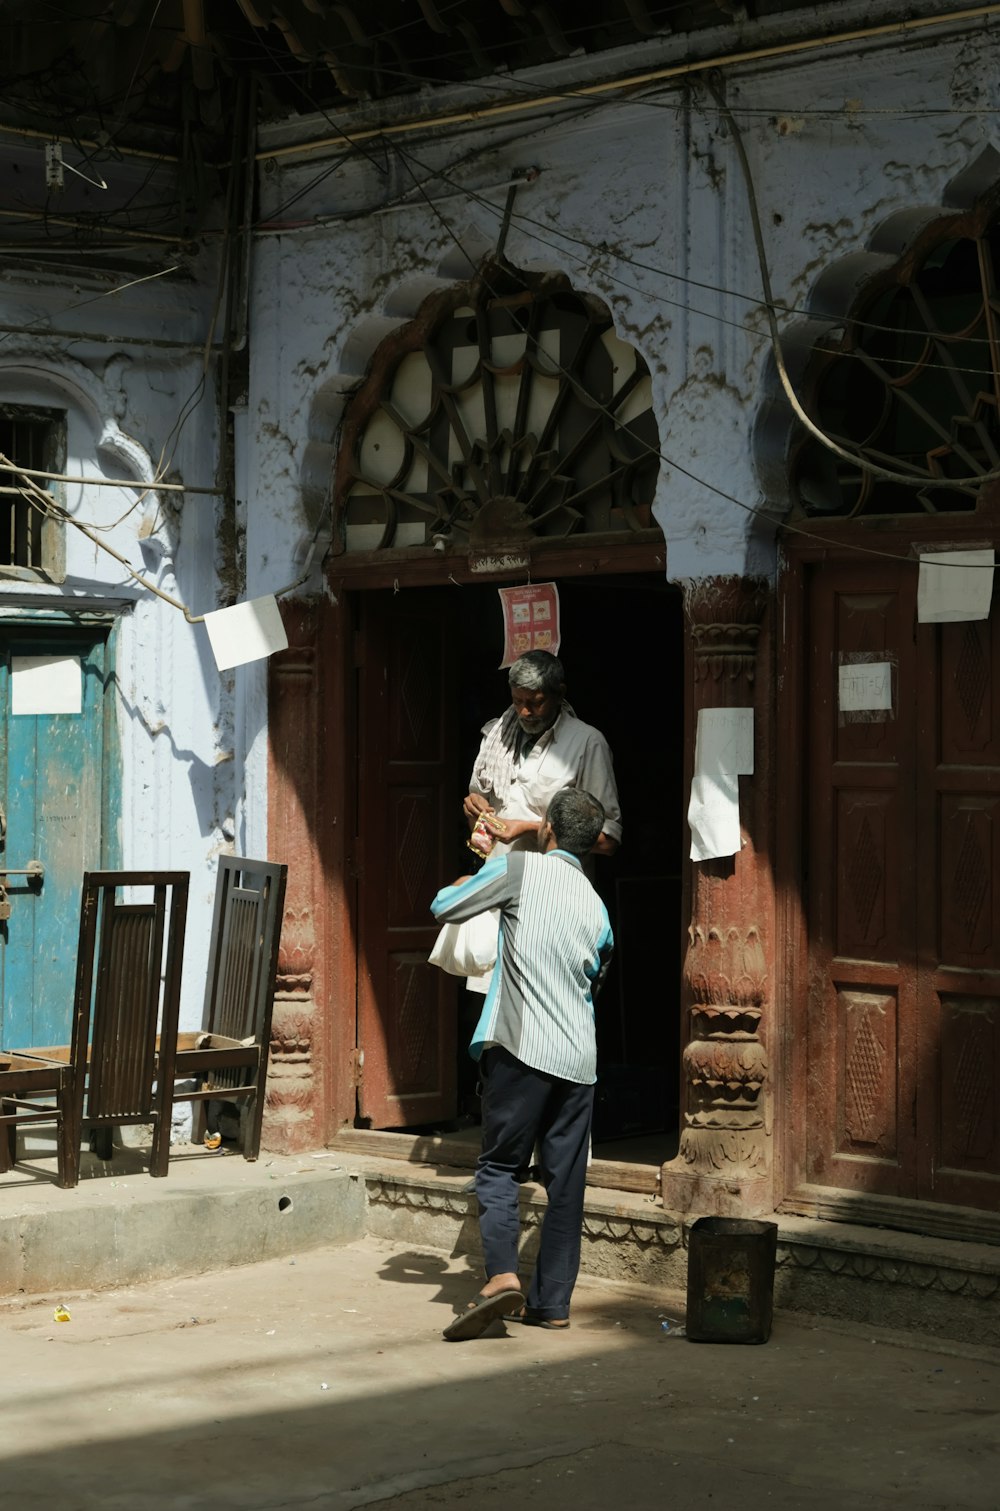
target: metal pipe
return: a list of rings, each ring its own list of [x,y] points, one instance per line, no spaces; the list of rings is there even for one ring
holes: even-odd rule
[[[225,491],[216,487],[191,487],[178,483],[146,481],[134,479],[125,480],[64,475],[58,473],[20,467],[13,467],[0,464],[0,473],[7,471],[15,471],[18,475],[72,484],[81,484],[94,486],[135,488],[150,491],[175,491],[187,493],[217,495]],[[20,489],[5,489],[1,492],[24,492]]]
[[[74,342],[81,341],[116,345],[134,345],[145,347],[203,353],[207,344],[203,341],[192,340],[184,341],[167,338],[158,338],[123,335],[111,335],[86,331],[68,331],[50,327],[27,326],[0,323],[0,334],[19,335],[50,339],[54,338]],[[221,342],[211,344],[210,350],[221,351]]]
[[[92,148],[96,151],[107,151],[107,144],[84,138],[77,139],[61,134],[8,124],[4,124],[0,129],[0,141],[3,137],[12,135],[31,140],[40,140],[47,143],[56,141],[77,147]],[[120,146],[116,142],[113,147],[114,154],[145,160],[174,164],[181,162],[179,157],[140,149]]]
[[[0,209],[0,216],[17,220],[35,220],[76,230],[100,230],[106,227],[66,217],[59,217],[40,211]],[[129,228],[125,231],[116,227],[107,227],[117,236],[125,235],[130,241],[139,241],[193,249],[197,244],[192,239],[179,236],[171,236]]]

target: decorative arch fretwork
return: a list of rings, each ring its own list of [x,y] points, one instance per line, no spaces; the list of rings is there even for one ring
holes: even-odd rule
[[[366,378],[345,411],[334,477],[335,551],[353,552],[444,544],[476,550],[544,538],[651,529],[651,507],[659,462],[649,371],[640,353],[616,335],[610,313],[598,299],[575,292],[563,276],[522,274],[505,263],[491,263],[471,282],[427,298],[414,319],[380,343]]]
[[[976,509],[979,475],[1000,469],[1000,298],[997,293],[1000,258],[1000,213],[993,201],[965,215],[942,216],[924,227],[907,251],[865,285],[837,332],[814,343],[804,382],[810,412],[827,435],[885,468],[913,478],[912,484],[877,478],[863,468],[842,460],[813,438],[804,436],[792,460],[792,496],[798,512],[807,517],[891,516],[967,512]],[[963,489],[940,487],[940,479],[971,479]],[[833,268],[828,283],[837,283]]]

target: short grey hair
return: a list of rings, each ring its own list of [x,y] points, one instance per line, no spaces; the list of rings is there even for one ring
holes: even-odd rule
[[[564,667],[558,657],[544,650],[534,650],[524,654],[511,665],[509,672],[509,686],[540,691],[547,694],[562,692],[565,681]]]
[[[590,854],[603,829],[606,812],[598,799],[584,789],[567,787],[556,792],[548,805],[546,819],[554,834],[559,847],[580,858]]]

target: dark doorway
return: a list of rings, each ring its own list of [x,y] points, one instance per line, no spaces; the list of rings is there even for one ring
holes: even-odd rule
[[[358,794],[358,1047],[365,1058],[357,1112],[362,1125],[478,1138],[477,1067],[466,1052],[483,1000],[425,962],[435,930],[426,905],[437,886],[473,869],[462,805],[483,725],[509,706],[507,671],[499,669],[503,642],[501,608],[495,583],[375,590],[360,594]],[[683,768],[682,596],[659,573],[561,578],[562,646],[570,702],[579,717],[603,731],[612,750],[623,815],[624,841],[615,857],[595,860],[594,880],[609,910],[616,938],[616,956],[597,1005],[599,1068],[594,1127],[595,1152],[613,1161],[660,1163],[675,1151],[679,1078]]]
[[[615,857],[596,860],[594,880],[608,908],[616,938],[616,956],[597,1007],[599,1064],[594,1130],[595,1147],[613,1143],[612,1157],[663,1160],[666,1138],[675,1135],[679,1083],[683,733],[682,605],[680,592],[655,573],[630,576],[561,579],[559,585],[562,619],[561,657],[566,669],[569,700],[578,716],[603,731],[612,749],[623,816],[624,841]],[[462,784],[455,803],[455,874],[470,869],[461,803],[485,721],[500,714],[510,701],[506,670],[498,670],[503,644],[501,608],[495,586],[456,586],[460,649],[459,769]],[[459,1113],[467,1119],[476,1117],[475,1067],[465,1051],[482,1001],[463,992],[459,1026]]]

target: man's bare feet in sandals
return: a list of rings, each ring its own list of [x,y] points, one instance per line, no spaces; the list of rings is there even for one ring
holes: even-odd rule
[[[480,1291],[466,1307],[442,1333],[448,1341],[461,1341],[479,1336],[495,1321],[523,1308],[523,1297],[518,1276],[514,1274],[502,1274],[489,1278]]]

